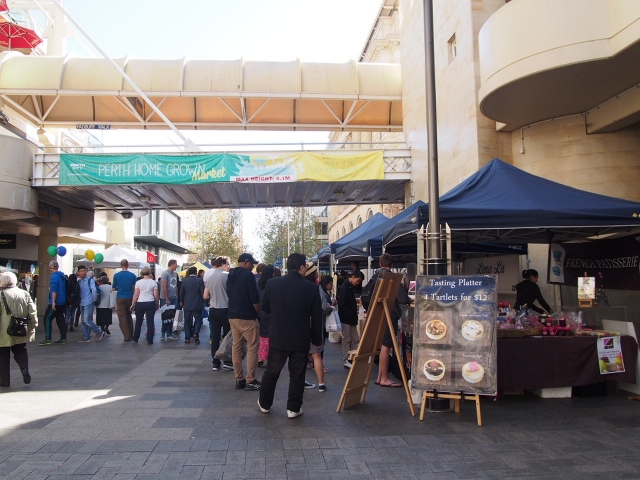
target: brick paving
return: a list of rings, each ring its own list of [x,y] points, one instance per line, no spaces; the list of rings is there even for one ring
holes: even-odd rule
[[[290,421],[286,415],[286,373],[282,376],[270,414],[257,411],[257,392],[235,390],[232,370],[212,371],[208,343],[186,345],[182,341],[160,342],[157,334],[154,345],[124,343],[116,324],[110,337],[98,343],[80,344],[81,332],[69,333],[69,345],[42,347],[29,344],[30,366],[33,382],[25,387],[16,366],[12,365],[12,388],[0,390],[0,479],[116,479],[157,480],[183,478],[196,479],[398,479],[539,479],[640,478],[640,403],[628,400],[624,391],[618,396],[544,400],[530,395],[507,397],[499,401],[483,400],[483,428],[475,425],[475,408],[471,402],[465,403],[460,414],[428,414],[424,422],[410,415],[402,389],[370,387],[365,403],[340,413],[335,411],[347,373],[341,366],[339,345],[327,344],[325,355],[330,372],[326,375],[327,393],[306,390],[302,417]],[[308,371],[307,380],[318,383],[313,371]],[[208,337],[208,329],[203,328],[202,339]]]

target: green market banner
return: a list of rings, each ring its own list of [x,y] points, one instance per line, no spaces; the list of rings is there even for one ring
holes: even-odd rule
[[[112,155],[96,154],[61,154],[59,185],[115,185],[138,184],[204,184],[218,182],[264,183],[311,181],[332,182],[337,181],[384,180],[384,164],[382,150],[367,153],[349,154],[294,152],[281,156],[267,154],[254,156],[227,154],[166,155],[158,154],[116,154]]]

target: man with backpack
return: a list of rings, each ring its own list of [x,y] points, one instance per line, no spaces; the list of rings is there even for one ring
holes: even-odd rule
[[[91,331],[95,332],[98,342],[102,339],[104,332],[93,322],[93,313],[95,304],[100,301],[99,294],[99,289],[94,279],[88,276],[86,266],[80,265],[77,270],[78,282],[80,286],[80,292],[81,299],[80,303],[83,334],[83,338],[79,343],[86,343],[91,342]]]

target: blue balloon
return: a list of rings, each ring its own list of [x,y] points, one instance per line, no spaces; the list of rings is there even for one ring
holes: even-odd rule
[[[66,247],[62,246],[59,246],[57,249],[57,254],[62,257],[66,255],[67,251]]]

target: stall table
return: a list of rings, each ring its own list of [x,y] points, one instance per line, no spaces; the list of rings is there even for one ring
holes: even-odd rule
[[[638,354],[638,345],[632,336],[621,336],[621,343],[625,372],[600,375],[597,352],[597,338],[587,337],[499,338],[497,346],[498,380],[498,387],[500,391],[512,390],[570,387],[594,384],[608,380],[636,384],[636,362]]]

